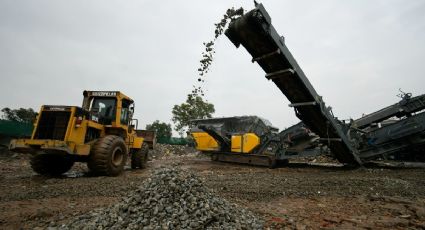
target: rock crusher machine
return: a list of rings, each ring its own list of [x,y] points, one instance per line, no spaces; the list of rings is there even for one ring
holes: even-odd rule
[[[306,127],[319,137],[318,141],[326,146],[333,156],[342,163],[353,166],[358,166],[370,160],[379,159],[406,160],[421,161],[425,160],[425,95],[413,97],[409,94],[404,94],[400,102],[358,119],[347,122],[338,120],[333,114],[330,107],[326,106],[322,98],[313,87],[285,44],[284,37],[279,35],[271,23],[271,18],[261,3],[255,6],[257,7],[230,23],[229,28],[225,31],[226,35],[236,47],[243,45],[253,58],[251,62],[257,62],[266,73],[265,77],[277,86],[290,102],[289,106],[294,108],[296,116],[304,123]],[[282,150],[276,152],[272,159],[278,159],[282,156],[279,152],[286,152]],[[216,138],[206,126],[205,133],[212,138]],[[216,142],[219,146],[223,145],[221,140]],[[213,150],[218,154],[223,155],[220,151]],[[264,153],[260,151],[255,153],[260,155]],[[269,160],[270,164],[273,164],[273,160]]]
[[[233,162],[273,167],[280,163],[285,163],[291,158],[303,156],[313,156],[321,153],[317,143],[318,137],[300,123],[282,132],[278,133],[278,129],[274,127],[268,120],[255,116],[242,116],[238,117],[231,117],[193,120],[194,127],[190,132],[195,141],[197,150],[210,154],[213,160],[228,162]]]

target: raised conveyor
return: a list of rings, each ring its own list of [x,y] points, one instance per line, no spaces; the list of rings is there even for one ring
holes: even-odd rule
[[[334,118],[331,112],[325,105],[322,99],[317,93],[301,69],[284,43],[284,38],[279,35],[271,23],[271,19],[262,4],[258,4],[255,9],[242,16],[231,23],[225,33],[228,38],[238,47],[241,43],[253,57],[252,61],[258,63],[266,73],[266,78],[273,81],[291,103],[290,106],[294,107],[297,117],[303,121],[311,130],[325,140],[334,155],[340,162],[355,165],[361,165],[362,163],[357,154],[356,150],[352,145],[348,139],[338,120]]]
[[[410,94],[406,94],[401,101],[397,103],[370,114],[366,115],[354,121],[357,128],[363,128],[368,126],[374,123],[380,122],[386,119],[396,116],[396,117],[411,116],[411,114],[425,109],[425,95],[420,95],[412,98]]]

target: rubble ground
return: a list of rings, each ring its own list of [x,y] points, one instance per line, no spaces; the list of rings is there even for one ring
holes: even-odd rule
[[[123,174],[117,177],[90,177],[84,164],[78,162],[65,176],[58,178],[50,178],[37,175],[31,171],[27,155],[0,153],[0,229],[42,229],[52,226],[60,226],[101,208],[105,209],[119,205],[123,198],[127,197],[150,181],[153,173],[164,166],[170,168],[177,167],[192,173],[201,179],[203,185],[216,197],[220,197],[235,205],[246,209],[263,220],[266,228],[275,229],[333,229],[337,228],[396,229],[425,229],[425,169],[390,169],[372,168],[347,169],[336,166],[308,166],[301,164],[274,169],[210,161],[208,158],[187,147],[172,147],[162,146],[153,153],[147,169],[141,170],[131,170],[127,168]]]

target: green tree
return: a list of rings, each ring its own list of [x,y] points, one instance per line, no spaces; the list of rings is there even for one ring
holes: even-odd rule
[[[146,130],[155,131],[156,133],[157,138],[170,138],[172,135],[172,131],[171,124],[168,124],[164,122],[160,122],[158,119],[151,124],[146,125]]]
[[[200,119],[211,118],[213,113],[215,112],[214,105],[205,101],[199,96],[194,96],[189,94],[186,102],[179,105],[174,105],[172,112],[172,116],[173,114],[172,120],[175,125],[175,130],[182,136],[187,131],[191,128],[191,120]]]
[[[36,117],[38,115],[37,114],[32,108],[24,109],[26,108],[12,109],[6,107],[1,110],[2,114],[3,112],[2,118],[6,120],[15,121],[19,122],[32,123]]]

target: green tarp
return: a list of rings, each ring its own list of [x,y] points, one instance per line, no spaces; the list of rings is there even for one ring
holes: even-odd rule
[[[0,136],[7,137],[27,137],[31,136],[33,128],[33,124],[17,122],[13,121],[4,120],[0,120]],[[157,138],[157,143],[175,145],[187,145],[189,141],[185,138],[170,137],[172,138]]]
[[[31,136],[33,128],[33,124],[29,123],[24,123],[13,121],[4,120],[0,120],[0,134],[1,136],[20,137],[26,137]]]

